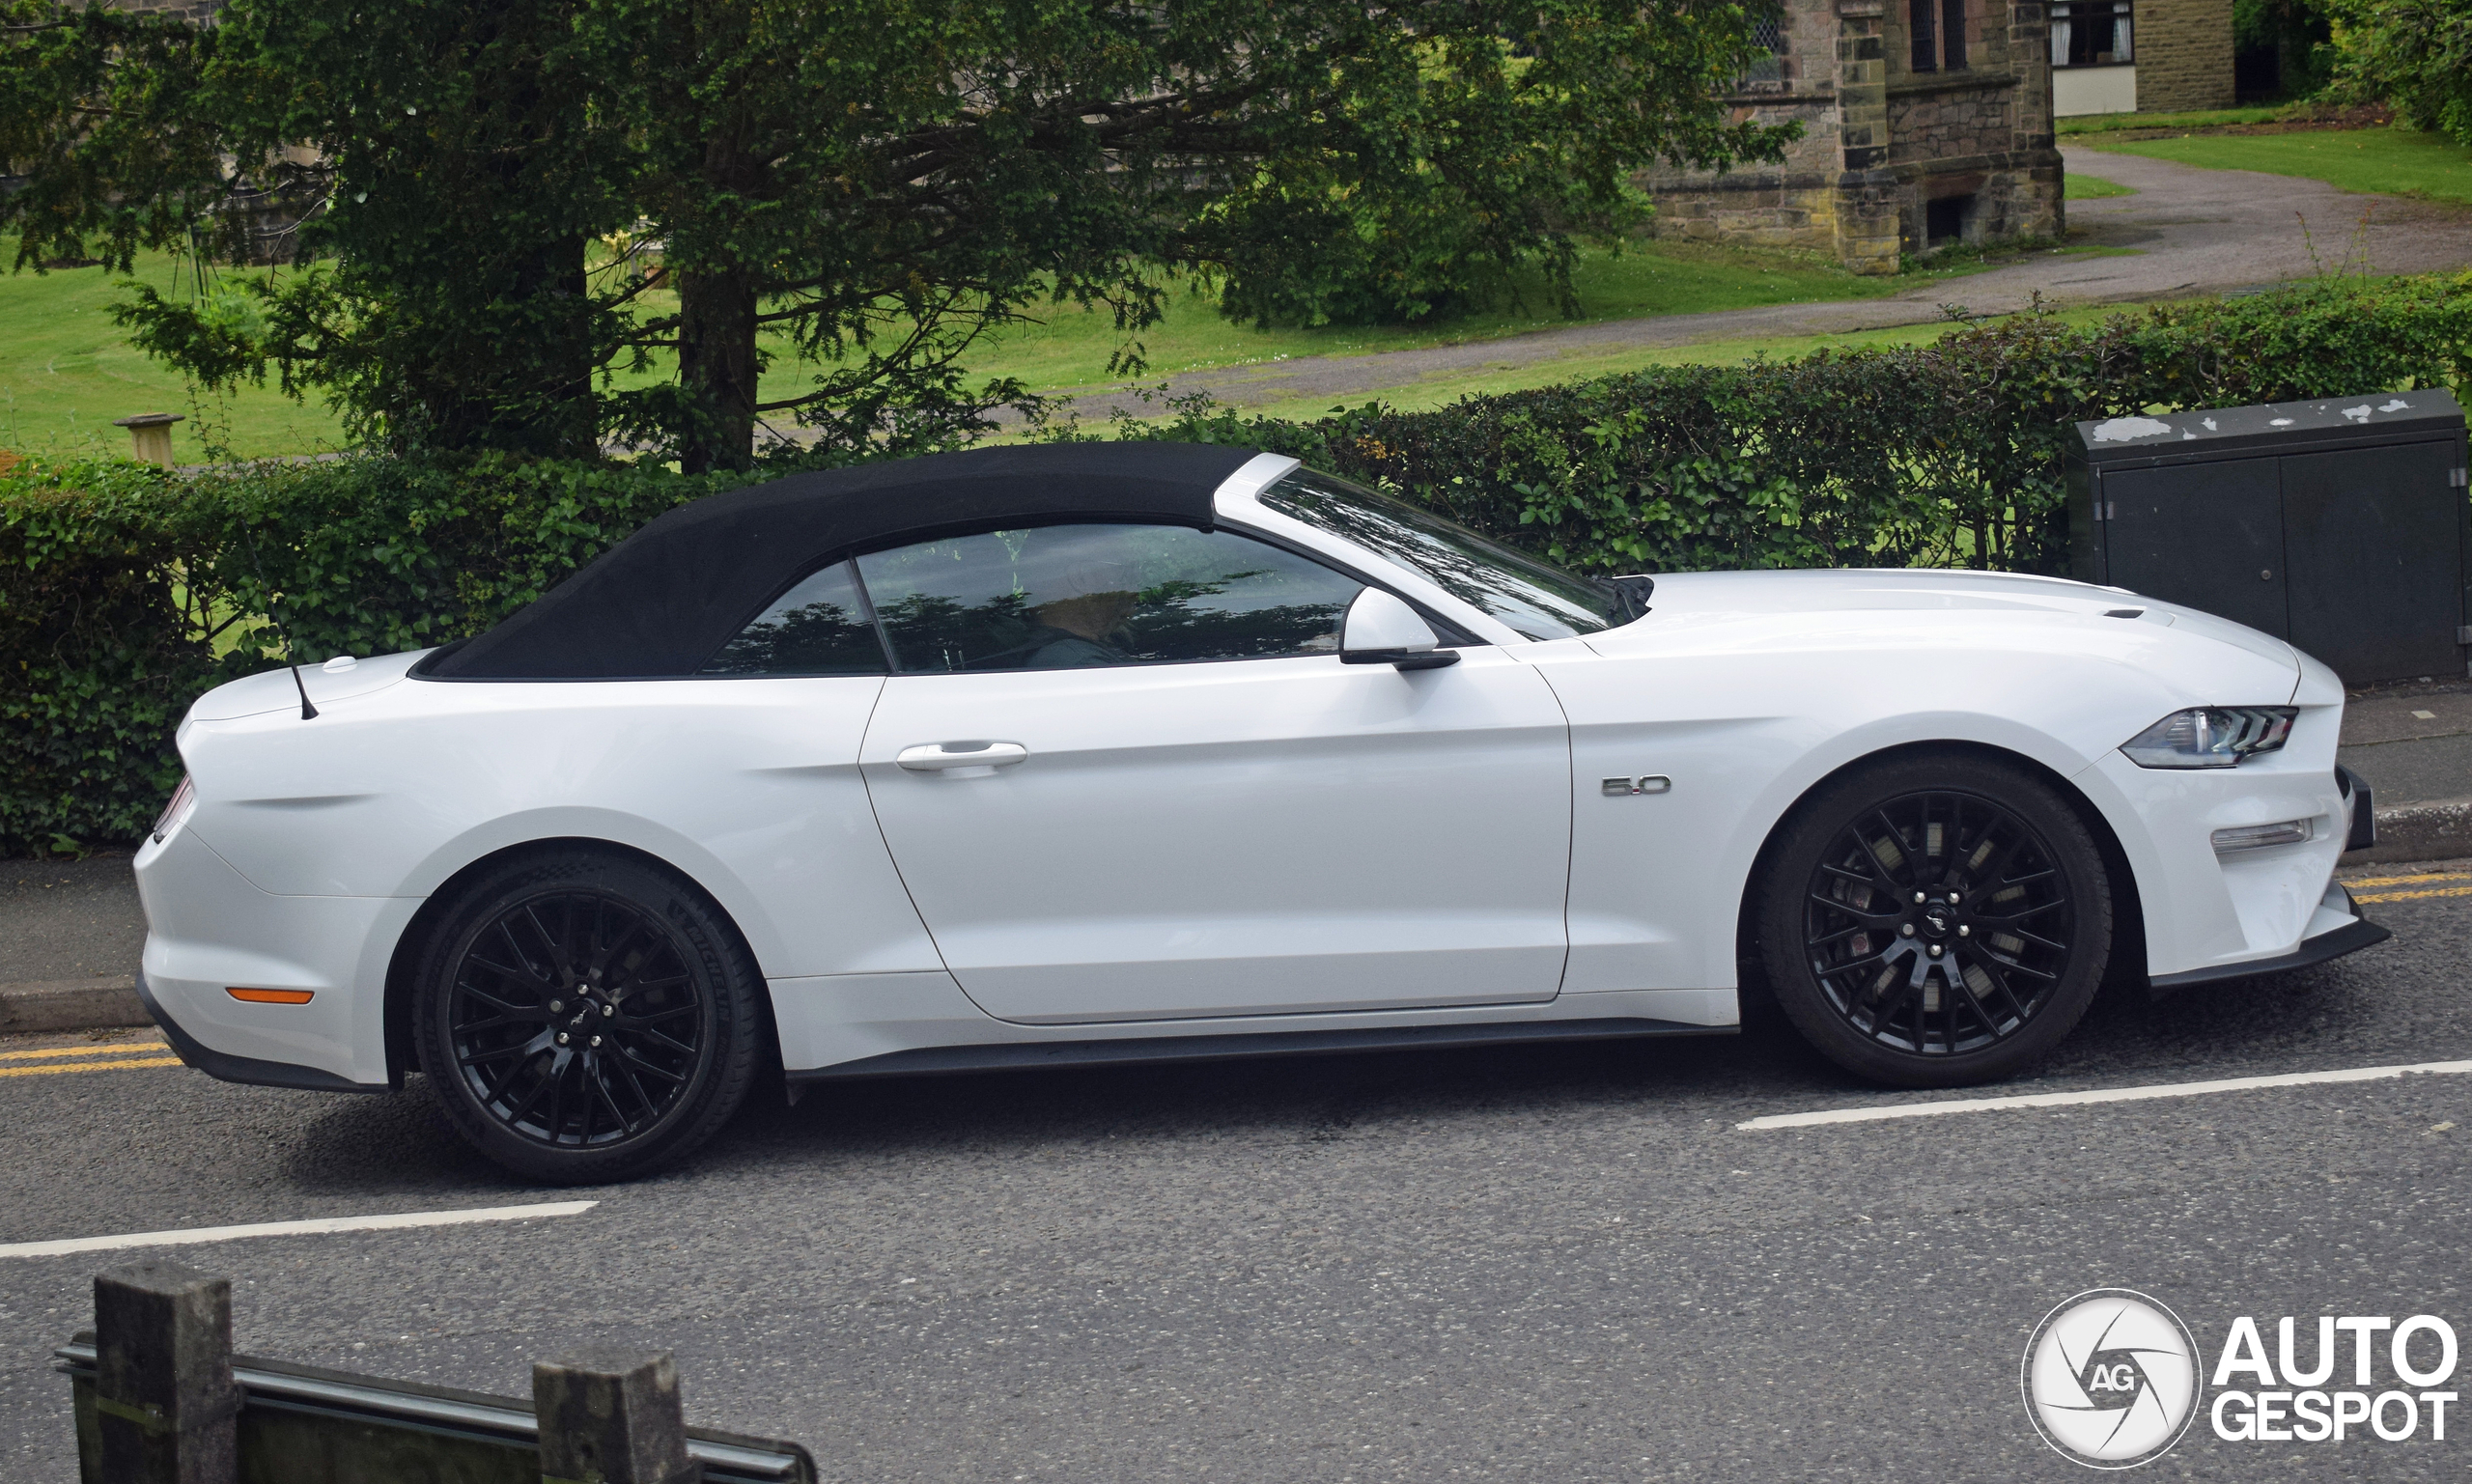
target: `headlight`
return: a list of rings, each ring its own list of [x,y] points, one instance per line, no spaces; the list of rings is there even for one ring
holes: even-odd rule
[[[2121,745],[2121,750],[2139,766],[2151,769],[2233,768],[2249,756],[2280,749],[2287,740],[2298,709],[2288,707],[2209,707],[2185,710],[2170,714]]]

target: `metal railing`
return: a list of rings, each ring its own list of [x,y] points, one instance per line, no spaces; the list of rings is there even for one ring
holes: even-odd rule
[[[96,1278],[98,1327],[54,1349],[54,1366],[71,1380],[82,1481],[92,1484],[364,1484],[440,1479],[546,1484],[590,1478],[617,1484],[815,1484],[817,1468],[806,1449],[796,1443],[685,1426],[673,1364],[667,1355],[595,1350],[536,1365],[533,1402],[231,1354],[229,1283],[166,1262],[113,1271]]]

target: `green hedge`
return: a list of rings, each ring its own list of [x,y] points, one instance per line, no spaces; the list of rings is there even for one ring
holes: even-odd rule
[[[486,629],[663,510],[740,482],[729,476],[688,478],[666,470],[491,457],[423,462],[362,458],[312,463],[253,465],[189,477],[128,462],[18,468],[0,482],[0,854],[137,838],[180,777],[172,730],[203,690],[281,660],[268,597],[304,660],[428,647]]]
[[[2078,327],[2033,314],[1966,327],[1921,347],[1820,352],[1791,361],[1665,368],[1466,401],[1435,411],[1404,413],[1374,406],[1298,425],[1194,407],[1131,434],[1257,445],[1408,494],[1587,571],[1601,573],[1861,565],[1953,565],[2058,573],[2065,560],[2061,461],[2074,423],[2146,411],[2316,399],[2472,381],[2472,274],[2384,281],[2315,280],[2249,297],[2151,307]]]
[[[1262,446],[1396,490],[1582,569],[1611,572],[1786,566],[1958,564],[2051,571],[2065,548],[2059,462],[2070,422],[2156,408],[2241,405],[2472,381],[2472,275],[2377,282],[2318,281],[2230,302],[2159,307],[2075,328],[2042,315],[1965,327],[1929,346],[1644,372],[1403,413],[1375,405],[1296,424],[1187,406],[1166,424],[1116,429],[1118,436],[1174,437]],[[272,599],[303,659],[420,648],[482,630],[660,512],[738,482],[619,463],[586,464],[492,456],[419,462],[361,458],[179,475],[124,462],[16,468],[0,480],[0,852],[15,854],[138,837],[180,774],[171,730],[196,694],[281,658],[267,616]]]

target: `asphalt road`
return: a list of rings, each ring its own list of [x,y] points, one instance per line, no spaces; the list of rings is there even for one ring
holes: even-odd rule
[[[1771,1029],[1728,1039],[911,1081],[827,1092],[751,1111],[689,1170],[595,1194],[588,1214],[515,1224],[233,1241],[173,1254],[231,1277],[243,1351],[522,1396],[530,1358],[591,1340],[675,1350],[691,1420],[805,1441],[836,1480],[2084,1478],[2031,1431],[2017,1394],[2020,1353],[2039,1317],[2080,1290],[2125,1285],[2170,1303],[2211,1361],[2233,1317],[2345,1315],[2445,1315],[2472,1346],[2472,1077],[2450,1076],[1757,1133],[1734,1125],[1756,1115],[1911,1101],[1848,1082]],[[362,1100],[229,1087],[181,1068],[0,1076],[0,1243],[263,1220],[543,1201],[462,1151],[418,1093]],[[2076,1089],[2472,1057],[2472,896],[2420,896],[2372,907],[2398,939],[2333,966],[2147,1002],[2108,997],[2043,1074],[2002,1091]],[[90,1274],[137,1253],[0,1260],[0,1476],[73,1479],[67,1383],[45,1367],[48,1346],[88,1321]],[[2201,1421],[2146,1477],[2462,1479],[2472,1442],[2459,1419],[2445,1442],[2224,1443]]]

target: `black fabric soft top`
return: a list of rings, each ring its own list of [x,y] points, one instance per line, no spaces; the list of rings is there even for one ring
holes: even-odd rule
[[[689,676],[788,585],[829,561],[855,551],[969,530],[1051,520],[1165,522],[1210,528],[1216,488],[1259,451],[1211,445],[1125,441],[971,451],[796,475],[692,502],[656,519],[492,629],[420,664],[414,673],[439,680],[603,679]]]

